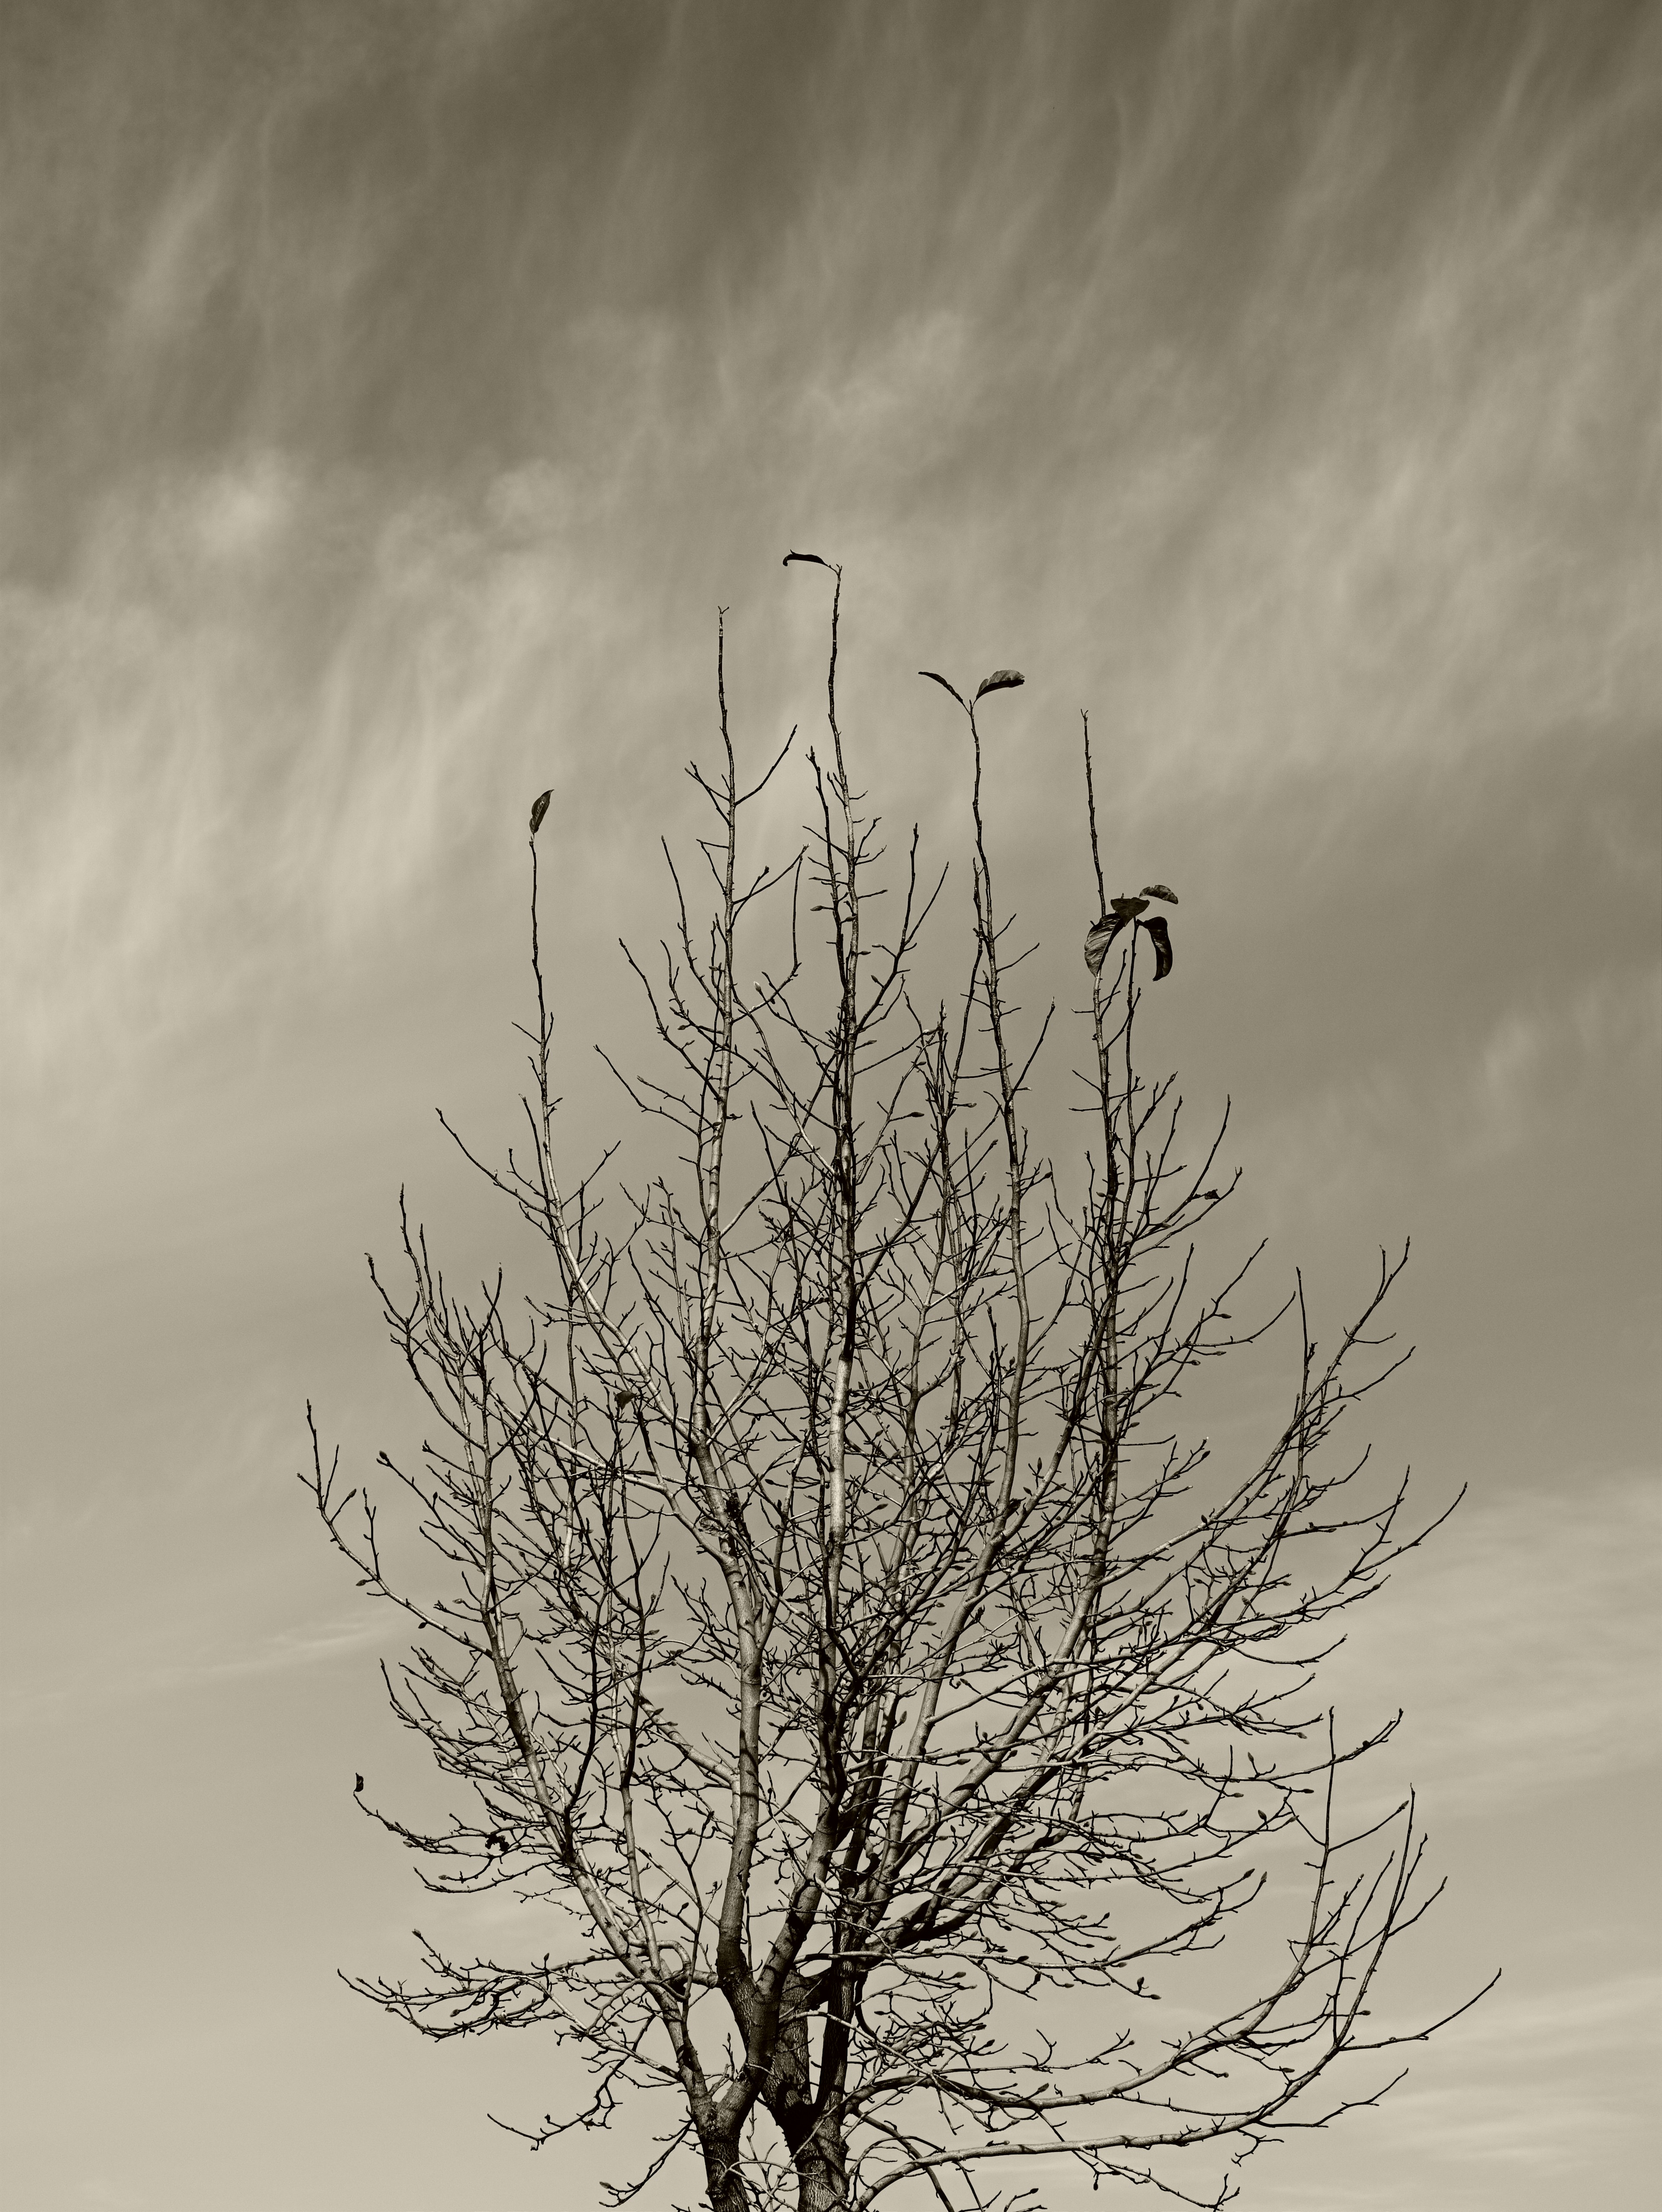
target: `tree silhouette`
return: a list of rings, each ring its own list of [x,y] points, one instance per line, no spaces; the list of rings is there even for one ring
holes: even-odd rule
[[[496,1167],[462,1152],[546,1242],[551,1283],[511,1309],[502,1281],[456,1298],[405,1214],[401,1290],[371,1269],[393,1340],[440,1427],[402,1481],[449,1589],[430,1603],[394,1577],[372,1507],[314,1449],[307,1480],[333,1541],[415,1639],[389,1695],[464,1801],[436,1832],[370,1808],[441,1893],[516,1888],[535,1933],[521,1958],[454,1957],[424,1937],[417,1976],[351,1984],[432,2038],[543,2023],[594,2069],[587,2104],[516,2130],[539,2145],[657,2091],[667,2121],[655,2149],[609,2190],[624,2203],[690,2146],[714,2210],[1035,2204],[1044,2160],[1221,2205],[1235,2191],[1228,2171],[1187,2179],[1208,2144],[1238,2161],[1282,2125],[1312,2126],[1385,2092],[1378,2075],[1330,2090],[1335,2064],[1432,2032],[1374,2029],[1369,2000],[1384,1951],[1424,1911],[1414,1802],[1357,1833],[1337,1823],[1339,1773],[1391,1732],[1347,1743],[1303,1696],[1339,1614],[1430,1531],[1403,1528],[1403,1486],[1371,1500],[1330,1447],[1340,1418],[1397,1364],[1371,1330],[1402,1262],[1385,1259],[1366,1308],[1319,1358],[1300,1287],[1275,1315],[1238,1334],[1227,1314],[1252,1258],[1208,1294],[1193,1288],[1191,1232],[1234,1186],[1211,1182],[1222,1127],[1194,1165],[1178,1158],[1172,1079],[1146,1080],[1134,1055],[1140,929],[1169,973],[1168,886],[1105,895],[1088,721],[1083,754],[1099,920],[1087,933],[1089,1138],[1074,1163],[1038,1158],[1021,1110],[1051,1018],[1022,1030],[985,831],[981,705],[1023,679],[1000,668],[971,694],[929,671],[965,714],[971,775],[971,934],[960,996],[930,1011],[914,996],[919,946],[947,878],[920,873],[918,835],[888,884],[876,817],[852,782],[836,707],[842,571],[832,574],[825,750],[805,755],[813,826],[783,869],[742,860],[740,828],[795,744],[741,789],[717,644],[720,764],[689,771],[714,811],[711,915],[700,926],[672,860],[679,933],[654,971],[631,956],[669,1071],[623,1078],[624,1097],[680,1155],[633,1192],[563,1180],[556,1139],[555,1053],[531,844],[533,1026],[526,1146]],[[1169,1428],[1184,1377],[1290,1315],[1299,1333],[1285,1413],[1257,1458],[1222,1467]],[[1287,1942],[1276,1963],[1203,2008],[1180,1963],[1269,1912]],[[1302,1844],[1304,1899],[1291,1921],[1265,1887],[1267,1853]]]

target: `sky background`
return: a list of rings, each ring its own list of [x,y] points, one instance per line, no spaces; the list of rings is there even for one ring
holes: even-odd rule
[[[507,2037],[435,2047],[349,1996],[333,1970],[397,1972],[424,1905],[407,1859],[354,1811],[355,1770],[399,1805],[435,1792],[378,1701],[388,1634],[335,1559],[295,1483],[308,1395],[354,1476],[412,1426],[362,1255],[392,1252],[401,1182],[460,1273],[510,1248],[437,1132],[441,1103],[484,1147],[514,1125],[525,1012],[525,815],[553,789],[542,848],[566,1038],[566,1139],[585,1165],[619,1120],[600,1042],[639,1042],[617,939],[652,943],[671,912],[657,846],[694,823],[680,769],[713,733],[719,604],[736,736],[758,762],[823,701],[823,579],[780,565],[790,546],[844,565],[843,722],[859,774],[886,817],[957,861],[942,930],[961,927],[968,787],[955,714],[922,665],[972,681],[997,665],[1026,687],[996,702],[992,839],[1001,893],[1044,949],[1028,1001],[1078,1006],[1093,905],[1079,811],[1078,710],[1088,707],[1106,786],[1110,876],[1176,885],[1174,977],[1148,1005],[1150,1060],[1179,1067],[1192,1112],[1234,1108],[1227,1154],[1245,1176],[1221,1252],[1269,1237],[1263,1297],[1301,1264],[1330,1329],[1366,1289],[1382,1246],[1413,1237],[1395,1322],[1419,1349],[1371,1418],[1382,1467],[1411,1463],[1428,1510],[1469,1486],[1455,1522],[1360,1619],[1330,1673],[1342,1717],[1406,1708],[1371,1790],[1413,1781],[1450,1893],[1389,1984],[1405,2025],[1499,1966],[1502,1984],[1379,2112],[1265,2153],[1246,2171],[1251,2212],[1554,2212],[1640,2201],[1656,2152],[1659,340],[1662,339],[1662,15],[1654,6],[1258,0],[1257,4],[551,4],[551,0],[9,0],[0,21],[0,672],[5,994],[5,2170],[27,2212],[511,2212],[594,2203],[634,2145],[595,2137],[533,2157],[490,2126],[557,2105],[571,2075],[552,2048]],[[1272,1354],[1208,1407],[1220,1446],[1248,1448],[1282,1402]],[[777,857],[802,819],[803,787],[783,787],[765,824]],[[1065,1045],[1037,1115],[1060,1142]],[[1066,2169],[1044,2175],[1044,2203],[1083,2208]]]

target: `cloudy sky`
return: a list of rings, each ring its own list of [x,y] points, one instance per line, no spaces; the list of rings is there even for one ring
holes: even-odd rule
[[[410,1420],[362,1273],[392,1248],[400,1182],[460,1265],[483,1263],[498,1228],[446,1155],[440,1103],[488,1146],[511,1127],[523,951],[525,811],[545,786],[575,1162],[618,1120],[592,1048],[637,1035],[616,947],[669,913],[656,840],[691,825],[681,764],[712,738],[715,607],[740,744],[753,759],[821,699],[824,596],[791,546],[840,561],[845,722],[862,780],[890,819],[961,855],[967,793],[952,710],[918,668],[1028,683],[1000,704],[993,829],[1001,888],[1044,949],[1028,994],[1077,1004],[1079,937],[1095,899],[1078,834],[1078,711],[1088,708],[1110,790],[1111,873],[1175,884],[1178,964],[1148,1023],[1198,1115],[1233,1100],[1238,1244],[1268,1235],[1266,1291],[1301,1264],[1336,1319],[1383,1245],[1414,1240],[1396,1314],[1420,1350],[1373,1418],[1428,1506],[1466,1504],[1360,1621],[1333,1680],[1342,1712],[1408,1712],[1385,1783],[1413,1781],[1451,1892],[1391,1988],[1405,2017],[1505,1967],[1496,1994],[1441,2039],[1381,2113],[1265,2154],[1248,2171],[1255,2212],[1543,2212],[1639,2200],[1657,1987],[1658,359],[1662,334],[1662,17],[1585,0],[9,0],[2,24],[7,2168],[32,2212],[534,2212],[623,2170],[604,2138],[535,2159],[484,2121],[542,2112],[571,2077],[554,2051],[431,2045],[352,1999],[339,1966],[395,1972],[421,1905],[407,1863],[353,1813],[354,1770],[431,1795],[376,1696],[393,1648],[308,1522],[295,1480],[312,1398],[355,1471]],[[1221,1436],[1251,1436],[1267,1369],[1221,1402]],[[1044,2202],[1083,2208],[1081,2185],[1046,2176]]]

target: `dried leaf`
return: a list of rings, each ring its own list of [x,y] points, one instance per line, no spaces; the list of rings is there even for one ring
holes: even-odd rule
[[[831,568],[832,564],[826,562],[820,556],[809,553],[801,553],[792,550],[787,554],[782,565],[788,565],[794,562],[807,562]]]
[[[544,791],[535,800],[530,816],[529,824],[531,836],[535,836],[549,808],[551,798],[551,789]]]
[[[1123,920],[1129,920],[1143,913],[1148,902],[1145,897],[1116,896],[1111,902],[1111,910]]]
[[[1130,917],[1117,914],[1104,917],[1092,927],[1085,941],[1084,954],[1087,967],[1093,978],[1099,973],[1109,949],[1120,930],[1125,927]]]
[[[1172,971],[1173,957],[1167,924],[1164,917],[1155,916],[1139,922],[1137,926],[1146,930],[1154,945],[1156,955],[1155,981],[1161,980]]]
[[[1179,902],[1176,893],[1168,886],[1162,884],[1154,884],[1142,886],[1142,895],[1146,897],[1157,897],[1175,906]]]
[[[956,689],[944,676],[931,671],[920,671],[918,674],[934,681],[948,691],[962,708],[966,704]]]
[[[988,693],[1001,689],[1021,686],[1026,679],[1019,671],[1009,669],[1001,669],[994,672],[982,681],[976,693],[977,701]]]

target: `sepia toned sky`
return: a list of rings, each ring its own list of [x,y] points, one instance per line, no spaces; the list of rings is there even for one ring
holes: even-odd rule
[[[845,568],[841,698],[857,777],[891,823],[953,863],[940,927],[947,950],[965,903],[967,783],[955,710],[914,672],[1026,671],[988,720],[1000,892],[1044,949],[1028,964],[1029,1010],[1062,1008],[1038,1091],[1047,1143],[1068,1141],[1068,1011],[1095,896],[1080,836],[1079,711],[1088,708],[1106,787],[1110,876],[1178,888],[1177,965],[1145,1024],[1200,1124],[1233,1102],[1226,1156],[1245,1171],[1221,1256],[1267,1237],[1266,1305],[1302,1265],[1322,1331],[1410,1237],[1395,1324],[1419,1348],[1371,1418],[1382,1470],[1412,1463],[1428,1513],[1469,1494],[1435,1544],[1405,1564],[1330,1668],[1342,1718],[1406,1718],[1367,1789],[1413,1784],[1447,1893],[1382,1999],[1403,2024],[1499,1985],[1378,2112],[1260,2154],[1242,2176],[1251,2212],[1553,2212],[1639,2202],[1661,1973],[1651,1839],[1658,1793],[1659,359],[1662,337],[1662,14],[1616,0],[11,0],[0,14],[0,810],[4,917],[4,2175],[29,2212],[497,2212],[597,2203],[644,2130],[530,2155],[485,2112],[533,2119],[572,2093],[554,2048],[510,2037],[435,2047],[384,2019],[333,1978],[398,1972],[427,1907],[407,1860],[354,1808],[356,1770],[390,1806],[441,1803],[379,1700],[376,1662],[399,1647],[327,1552],[296,1482],[309,1397],[354,1480],[414,1411],[401,1393],[363,1273],[366,1249],[390,1254],[400,1189],[461,1273],[521,1254],[446,1150],[435,1107],[490,1149],[511,1134],[526,1010],[524,817],[552,788],[543,841],[573,1164],[629,1137],[594,1045],[641,1042],[618,938],[650,945],[673,913],[657,842],[697,833],[683,768],[713,737],[715,609],[727,607],[728,696],[746,757],[759,763],[824,698],[825,579],[781,557],[796,547]],[[1208,1394],[1220,1450],[1273,1419],[1284,1372],[1272,1351]],[[534,1948],[533,1914],[495,1904],[461,1925]],[[766,814],[776,860],[791,845],[806,787],[783,781]],[[1043,2203],[1084,2208],[1066,2168],[1038,2173]]]

